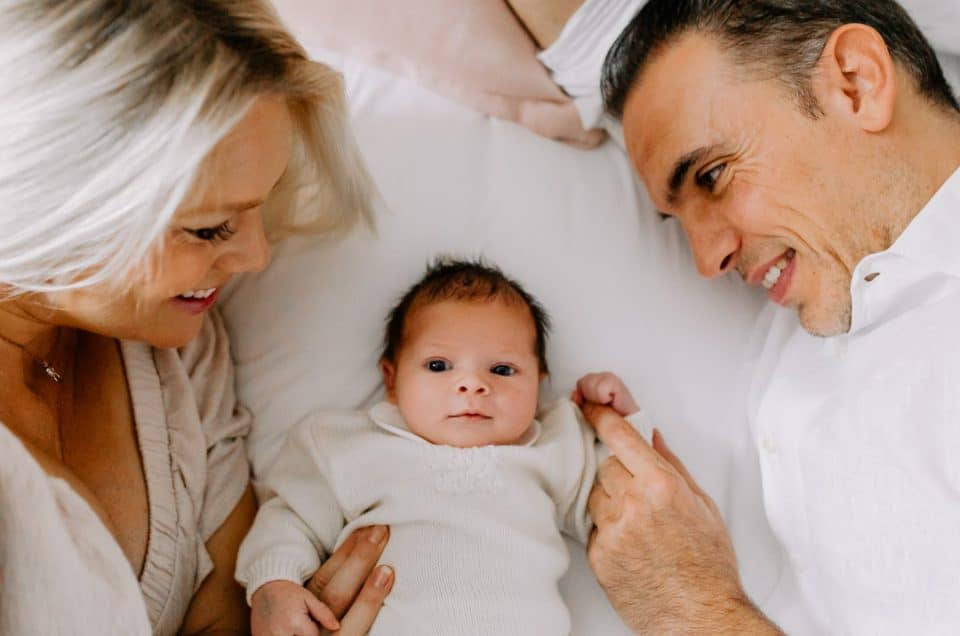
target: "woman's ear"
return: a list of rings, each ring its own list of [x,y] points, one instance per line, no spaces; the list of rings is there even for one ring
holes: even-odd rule
[[[862,130],[869,132],[879,132],[887,128],[892,121],[897,95],[897,68],[882,37],[874,28],[861,24],[847,24],[838,28],[831,34],[823,51],[814,80],[814,91],[824,110],[835,112],[847,118]]]
[[[382,375],[386,393],[386,400],[392,404],[397,404],[395,387],[396,375],[396,365],[391,361],[381,357],[378,365]]]

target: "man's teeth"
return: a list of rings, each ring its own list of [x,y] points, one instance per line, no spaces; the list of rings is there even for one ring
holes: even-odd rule
[[[791,250],[767,271],[762,282],[763,287],[768,290],[775,286],[779,279],[782,273],[786,268],[795,253]]]
[[[207,298],[215,292],[217,288],[211,288],[204,290],[196,290],[190,291],[180,295],[180,297],[188,299],[198,299],[202,300]]]

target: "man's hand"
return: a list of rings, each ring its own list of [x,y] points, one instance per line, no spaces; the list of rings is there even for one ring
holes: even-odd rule
[[[384,526],[372,526],[356,530],[323,564],[306,584],[306,588],[331,609],[340,622],[339,636],[359,636],[367,633],[372,626],[382,605],[394,582],[394,571],[386,565],[375,567],[389,539],[389,529]]]
[[[578,380],[576,387],[570,398],[579,406],[583,406],[584,402],[591,402],[612,407],[614,411],[623,416],[627,416],[640,411],[632,395],[623,382],[616,374],[610,372],[589,373]]]
[[[702,491],[676,456],[669,450],[658,431],[654,431],[653,448],[613,409],[588,402],[583,407],[584,414],[613,454],[600,467],[588,504],[595,526],[588,544],[588,561],[615,609],[631,628],[642,633],[729,634],[777,634],[781,632],[754,607],[743,591],[732,545],[719,512],[711,498]]]

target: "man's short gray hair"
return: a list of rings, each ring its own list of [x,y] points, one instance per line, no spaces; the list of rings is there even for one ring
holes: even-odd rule
[[[858,23],[873,27],[884,40],[894,61],[907,70],[921,94],[944,109],[960,111],[960,107],[943,73],[932,47],[903,8],[892,0],[650,0],[626,27],[607,54],[602,73],[602,93],[607,111],[618,119],[622,117],[627,96],[645,67],[662,48],[679,36],[693,30],[715,35],[737,63],[750,70],[781,81],[792,93],[800,109],[815,119],[823,112],[811,90],[811,75],[832,32],[844,24]]]

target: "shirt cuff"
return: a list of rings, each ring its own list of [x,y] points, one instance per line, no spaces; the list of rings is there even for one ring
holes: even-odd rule
[[[304,573],[305,566],[295,559],[288,557],[281,557],[277,558],[264,558],[256,562],[242,575],[237,579],[246,586],[246,601],[250,606],[253,594],[261,587],[268,582],[280,580],[293,582],[301,586],[309,576],[309,572]]]
[[[601,71],[606,54],[615,40],[647,0],[586,0],[567,22],[557,40],[538,55],[539,59],[552,73],[554,80],[573,100],[585,129],[595,128],[606,123],[600,88]]]

